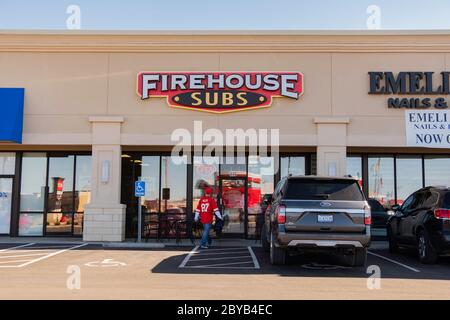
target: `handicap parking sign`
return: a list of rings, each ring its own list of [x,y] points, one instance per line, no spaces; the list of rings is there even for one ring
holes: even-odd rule
[[[135,195],[136,197],[140,197],[145,196],[145,181],[136,181],[135,184]]]

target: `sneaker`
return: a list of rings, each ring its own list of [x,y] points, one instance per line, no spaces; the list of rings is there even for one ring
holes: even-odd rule
[[[208,249],[208,246],[202,246],[199,248],[204,249]]]

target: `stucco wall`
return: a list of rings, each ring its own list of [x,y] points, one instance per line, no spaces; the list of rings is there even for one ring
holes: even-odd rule
[[[170,134],[176,128],[193,129],[193,120],[203,120],[203,128],[279,128],[281,145],[317,146],[317,127],[314,122],[315,117],[349,117],[346,142],[348,146],[405,146],[403,110],[388,109],[385,95],[368,95],[369,85],[368,71],[433,71],[437,73],[450,68],[450,35],[382,35],[376,36],[346,35],[293,35],[247,36],[231,35],[214,37],[210,35],[198,36],[171,36],[143,35],[138,38],[131,36],[92,35],[0,34],[0,87],[25,87],[24,144],[91,144],[92,128],[87,117],[94,115],[116,115],[124,117],[121,132],[121,145],[171,145]],[[298,71],[304,74],[304,94],[297,100],[276,97],[271,108],[218,115],[169,107],[163,97],[141,101],[136,92],[136,76],[139,71]]]

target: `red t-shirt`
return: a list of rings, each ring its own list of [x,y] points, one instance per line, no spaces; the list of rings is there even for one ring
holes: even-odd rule
[[[199,212],[200,218],[200,220],[202,224],[211,223],[213,222],[214,212],[218,210],[217,204],[215,200],[212,197],[208,196],[205,196],[201,197],[198,203],[196,211]]]

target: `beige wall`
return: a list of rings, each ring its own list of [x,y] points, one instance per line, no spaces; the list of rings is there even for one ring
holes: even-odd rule
[[[0,87],[26,87],[24,129],[24,144],[37,145],[88,145],[92,143],[92,127],[88,120],[88,116],[99,115],[124,116],[121,132],[121,145],[171,145],[170,135],[173,130],[180,127],[192,129],[194,120],[203,120],[203,128],[280,128],[282,145],[301,146],[316,146],[318,139],[314,117],[348,117],[346,146],[405,146],[403,110],[389,110],[386,105],[387,96],[367,94],[369,85],[367,72],[375,70],[392,71],[435,71],[450,70],[450,35],[380,35],[376,36],[346,35],[313,35],[227,36],[171,36],[163,37],[155,35],[127,36],[99,35],[52,35],[0,34]],[[275,98],[272,106],[265,109],[217,115],[194,111],[175,109],[168,106],[164,98],[152,98],[142,102],[136,94],[136,74],[142,71],[299,71],[304,74],[304,95],[297,101],[286,98]]]

